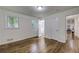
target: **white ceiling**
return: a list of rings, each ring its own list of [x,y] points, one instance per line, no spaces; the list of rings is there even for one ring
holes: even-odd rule
[[[0,6],[0,8],[7,10],[8,10],[19,13],[24,14],[29,16],[40,17],[45,17],[55,13],[61,12],[67,10],[77,7],[75,6],[44,6],[43,5],[44,9],[40,11],[35,8],[35,6]]]

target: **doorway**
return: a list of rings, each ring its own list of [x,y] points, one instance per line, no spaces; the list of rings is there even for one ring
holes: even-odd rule
[[[39,26],[39,46],[40,50],[39,48],[40,52],[46,52],[46,48],[45,50],[46,46],[44,37],[45,33],[45,20],[43,19],[44,20],[39,20],[39,24],[38,22]]]
[[[78,52],[79,45],[78,47],[79,43],[79,39],[78,41],[79,37],[79,14],[75,15],[71,15],[66,17],[66,36],[67,42],[66,42],[68,47],[70,48],[71,52]]]
[[[66,33],[68,37],[68,34],[71,34],[72,35],[72,39],[75,39],[75,37],[79,38],[79,14],[75,15],[67,16],[66,19]]]
[[[44,27],[45,23],[45,20],[39,20],[39,37],[42,37],[40,36],[44,37],[44,29],[45,25]]]
[[[71,16],[67,16],[66,19],[66,31],[67,39],[76,39],[74,38],[75,34],[75,18],[72,14]]]

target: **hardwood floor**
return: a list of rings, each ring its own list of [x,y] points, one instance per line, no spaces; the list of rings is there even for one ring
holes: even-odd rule
[[[31,38],[33,39],[28,39],[21,41],[17,42],[4,45],[1,45],[0,48],[0,52],[3,53],[25,53],[23,52],[32,53],[43,53],[47,52],[51,53],[54,52],[58,52],[62,46],[64,44],[59,42],[58,42],[54,40],[50,39],[36,38]]]
[[[79,38],[75,36],[74,37],[72,33],[68,33],[67,36],[67,41],[64,45],[60,50],[61,53],[79,53]]]
[[[72,37],[72,34],[70,34],[72,33],[68,34],[68,39],[66,43],[61,43],[56,41],[52,39],[42,38],[44,37],[37,38],[33,38],[27,39],[20,41],[8,44],[2,45],[0,47],[0,52],[3,53],[74,53],[75,51],[75,53],[79,52],[79,40],[76,36],[74,40]]]

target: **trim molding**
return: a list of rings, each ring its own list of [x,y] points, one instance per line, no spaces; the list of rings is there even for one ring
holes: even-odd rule
[[[18,42],[23,41],[28,39],[37,38],[38,38],[38,36],[34,36],[29,38],[28,38],[15,41],[12,41],[1,43],[0,46],[3,45],[8,45],[9,44]]]
[[[63,41],[62,41],[55,39],[51,39],[53,40],[63,43],[67,43],[66,42],[65,40]],[[45,37],[45,39],[50,39],[50,38]]]

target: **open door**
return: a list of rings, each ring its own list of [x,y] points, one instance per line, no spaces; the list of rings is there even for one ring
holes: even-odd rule
[[[45,20],[39,20],[39,37],[43,36],[42,37],[44,36],[44,28]]]

